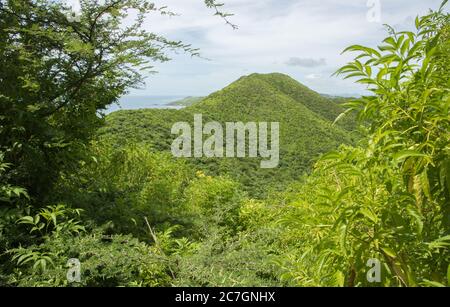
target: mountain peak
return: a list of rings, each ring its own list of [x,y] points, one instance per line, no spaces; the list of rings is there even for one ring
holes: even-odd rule
[[[213,105],[218,104],[222,107],[230,107],[238,103],[242,107],[245,105],[250,108],[254,108],[261,107],[263,101],[267,104],[277,104],[282,100],[290,100],[292,103],[301,104],[315,114],[329,121],[333,122],[343,111],[342,107],[330,99],[323,96],[294,79],[286,74],[274,72],[265,74],[255,73],[241,77],[230,85],[219,91],[212,94],[202,101],[199,105]]]
[[[274,73],[254,73],[240,77],[238,80],[255,79],[265,80],[270,79],[288,79],[296,81],[293,78],[288,75],[282,73],[276,72],[272,72]]]

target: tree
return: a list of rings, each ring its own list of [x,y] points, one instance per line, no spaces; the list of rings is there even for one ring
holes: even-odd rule
[[[157,7],[149,0],[81,0],[82,9],[79,18],[68,18],[69,9],[63,2],[46,0],[0,0],[0,8],[0,150],[4,155],[4,162],[9,165],[2,181],[26,188],[34,199],[44,199],[53,183],[60,173],[75,168],[89,137],[102,122],[101,110],[114,103],[131,88],[137,86],[143,81],[143,71],[152,71],[151,63],[168,61],[167,50],[182,50],[192,55],[198,55],[198,50],[182,42],[169,40],[162,36],[142,29],[146,14],[156,13],[173,15],[169,10]],[[216,14],[227,20],[230,15],[219,10],[222,4],[212,0],[205,0],[205,5],[215,10]],[[136,15],[130,23],[130,12]]]

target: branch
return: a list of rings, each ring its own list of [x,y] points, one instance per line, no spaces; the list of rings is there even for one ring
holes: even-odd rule
[[[96,16],[94,19],[89,32],[89,39],[92,40],[92,38],[94,31],[96,25],[99,19],[106,13],[112,8],[121,3],[121,0],[117,0],[104,7]]]
[[[233,14],[227,13],[220,10],[219,8],[223,6],[225,4],[221,3],[217,3],[216,0],[205,0],[205,3],[208,8],[213,8],[215,11],[215,15],[219,16],[222,18],[223,18],[227,25],[231,26],[233,29],[234,30],[238,29],[238,26],[234,24],[229,21],[228,17],[235,15]]]

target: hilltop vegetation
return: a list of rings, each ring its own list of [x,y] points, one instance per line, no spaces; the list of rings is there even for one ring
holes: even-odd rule
[[[221,159],[217,158],[188,159],[187,163],[192,163],[194,168],[210,175],[226,175],[241,183],[243,188],[253,196],[264,196],[268,191],[285,189],[286,185],[297,179],[310,170],[314,160],[321,154],[336,148],[342,144],[353,144],[358,134],[345,128],[356,129],[355,121],[348,120],[343,124],[333,125],[333,121],[344,111],[343,107],[317,94],[286,75],[278,74],[259,75],[255,74],[239,79],[222,90],[212,94],[195,104],[181,110],[158,110],[152,109],[132,111],[119,111],[109,115],[106,119],[106,124],[99,132],[100,139],[109,141],[118,147],[128,143],[146,143],[156,151],[170,152],[170,145],[177,136],[171,134],[171,128],[175,122],[193,122],[194,114],[203,114],[203,122],[216,121],[221,123],[232,122],[280,122],[280,166],[275,169],[260,169],[260,158]]]

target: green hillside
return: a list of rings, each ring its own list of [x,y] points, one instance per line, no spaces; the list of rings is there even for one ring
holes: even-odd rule
[[[109,1],[83,0],[81,18],[64,18],[68,8],[62,1],[46,0],[34,1],[12,0],[0,1],[0,215],[0,287],[183,287],[177,295],[161,296],[169,302],[214,304],[221,297],[212,297],[218,290],[196,291],[200,288],[231,287],[239,290],[222,298],[229,303],[273,302],[257,287],[450,287],[450,23],[447,0],[437,9],[415,19],[408,32],[388,26],[386,38],[372,47],[358,44],[345,49],[353,59],[334,74],[345,79],[353,78],[366,89],[367,95],[351,98],[320,95],[284,74],[247,75],[205,98],[179,110],[153,109],[114,112],[105,117],[110,105],[140,85],[152,63],[169,61],[167,50],[197,54],[199,50],[148,31],[146,14],[172,15],[166,9],[154,7],[150,1]],[[211,83],[220,82],[212,77],[245,69],[218,71],[197,69],[198,60],[190,65],[176,65],[176,74],[185,79],[188,73],[198,81],[209,74]],[[227,23],[232,14],[221,11],[222,5],[213,0],[202,1]],[[245,147],[231,148],[245,139],[259,142],[258,151],[247,143],[248,155],[260,158],[242,158]],[[271,129],[276,121],[274,139],[265,140],[264,122]],[[215,63],[224,63],[237,53],[225,50]],[[227,158],[188,158],[190,154],[220,156],[225,148]],[[178,82],[172,79],[158,90],[158,80],[151,86],[159,91]],[[252,56],[253,49],[244,49],[248,42],[239,38],[246,56]],[[316,61],[308,58],[291,61],[297,65]],[[173,145],[185,148],[182,154],[170,152]],[[263,170],[269,157],[276,167]],[[301,9],[311,14],[319,13],[316,6],[310,12],[305,4]],[[276,293],[276,302],[287,301],[282,293]],[[179,23],[172,34],[184,36]],[[245,293],[238,287],[257,288]],[[225,143],[218,135],[221,131],[226,133]],[[211,155],[214,140],[219,147]],[[210,51],[219,46],[211,40]],[[205,134],[213,130],[216,140]],[[202,114],[203,128],[198,124]]]
[[[212,175],[228,175],[241,183],[248,193],[254,196],[262,196],[272,189],[280,190],[288,183],[301,177],[311,166],[314,160],[321,154],[335,148],[344,143],[349,144],[354,141],[352,133],[339,126],[333,126],[332,122],[343,110],[339,105],[311,90],[286,75],[278,74],[265,75],[254,74],[241,78],[225,88],[207,97],[202,101],[182,110],[158,110],[152,109],[129,111],[120,111],[110,114],[106,119],[107,125],[99,131],[100,138],[110,140],[113,144],[121,146],[135,142],[148,144],[156,151],[170,151],[171,142],[178,136],[171,134],[171,127],[176,122],[193,122],[193,114],[203,114],[203,121],[234,122],[280,122],[280,163],[277,169],[260,169],[260,158],[222,159],[209,158],[188,159],[188,163],[193,163],[196,170],[201,170]]]

